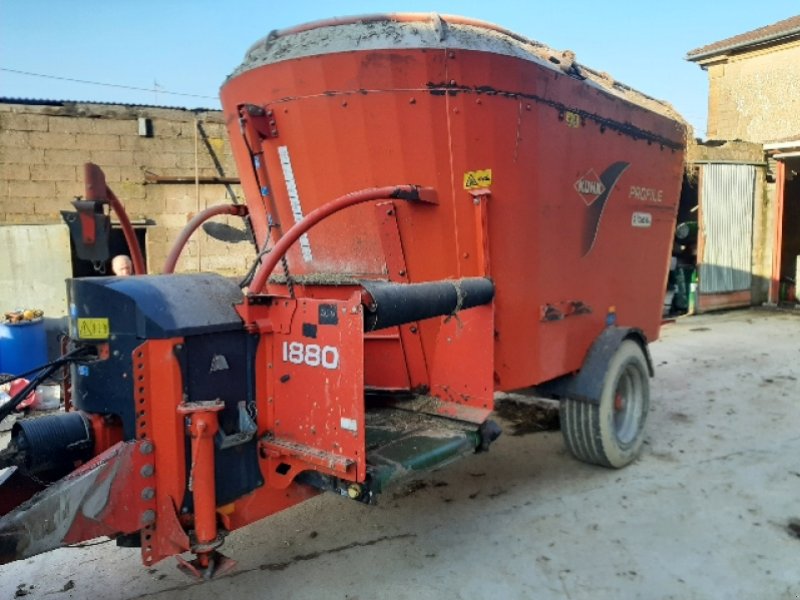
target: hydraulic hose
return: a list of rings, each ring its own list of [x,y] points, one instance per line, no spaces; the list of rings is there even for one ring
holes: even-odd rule
[[[89,351],[89,347],[82,347],[76,349],[61,357],[36,369],[27,373],[38,371],[38,373],[26,386],[0,407],[0,423],[34,390],[53,373],[64,365],[84,357]]]
[[[433,190],[412,185],[395,185],[361,190],[343,195],[313,210],[288,230],[277,242],[254,276],[250,287],[251,293],[262,293],[270,275],[287,251],[301,236],[318,223],[333,214],[351,206],[369,201],[388,199],[398,199],[412,201],[429,201],[434,194]]]
[[[198,213],[187,223],[174,243],[169,253],[163,269],[162,273],[167,274],[173,273],[178,260],[185,245],[195,230],[212,217],[220,215],[229,215],[242,217],[246,217],[248,213],[246,205],[222,204],[210,207]]]

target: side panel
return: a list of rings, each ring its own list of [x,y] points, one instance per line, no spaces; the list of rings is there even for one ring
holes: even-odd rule
[[[272,334],[264,336],[262,343],[271,345],[271,359],[267,366],[266,388],[257,403],[267,409],[266,434],[261,439],[262,456],[266,461],[263,466],[267,484],[279,488],[286,487],[301,470],[309,468],[352,480],[364,480],[366,473],[364,408],[364,393],[363,314],[358,294],[345,301],[321,300],[302,298],[277,302],[270,310],[270,317],[285,324]]]

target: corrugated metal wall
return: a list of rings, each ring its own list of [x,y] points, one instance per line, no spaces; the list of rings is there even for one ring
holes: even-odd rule
[[[703,167],[701,194],[703,217],[704,250],[699,270],[699,291],[703,293],[722,293],[751,289],[753,230],[753,209],[755,186],[755,167],[751,165],[723,164],[708,164]]]

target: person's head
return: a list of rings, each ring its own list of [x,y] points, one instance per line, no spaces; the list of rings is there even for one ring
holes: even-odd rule
[[[118,255],[113,258],[112,263],[112,271],[117,276],[129,276],[133,274],[132,260],[126,255]]]

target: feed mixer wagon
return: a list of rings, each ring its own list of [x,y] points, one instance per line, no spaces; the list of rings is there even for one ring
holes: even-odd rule
[[[494,392],[536,387],[540,395],[561,400],[561,426],[567,448],[581,461],[622,468],[641,452],[652,368],[646,344],[657,338],[683,166],[686,126],[671,108],[576,62],[571,52],[558,52],[494,25],[458,17],[405,14],[334,19],[273,32],[253,46],[220,90],[223,109],[247,204],[203,212],[188,225],[161,275],[146,275],[133,240],[136,277],[69,280],[71,346],[57,366],[71,362],[71,404],[65,413],[15,423],[10,447],[3,451],[3,516],[0,520],[0,558],[6,562],[103,535],[140,547],[145,565],[187,552],[182,568],[205,578],[231,568],[219,549],[228,533],[327,490],[367,504],[394,481],[488,448],[500,430],[490,419]],[[202,219],[222,211],[246,217],[260,249],[243,287],[212,274],[170,274],[186,238]],[[81,243],[91,246],[100,207],[110,204],[125,224],[124,212],[96,166],[87,165],[87,196],[74,219]]]

